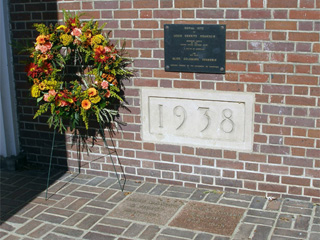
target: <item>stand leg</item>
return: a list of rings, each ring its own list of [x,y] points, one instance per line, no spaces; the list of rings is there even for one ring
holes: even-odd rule
[[[46,201],[48,199],[47,196],[49,184],[50,178],[51,169],[52,161],[53,152],[55,141],[56,128],[55,130],[54,128],[53,137],[51,151],[49,165],[47,180],[47,184],[45,197]]]
[[[104,144],[105,148],[108,150],[108,154],[110,157],[114,170],[114,171],[116,174],[117,179],[121,190],[123,192],[126,181],[126,176],[125,178],[124,172],[122,166],[121,167],[123,173],[124,181],[123,185],[121,185],[120,177],[119,176],[114,163],[109,147],[105,138],[104,130],[100,123],[100,130],[101,134]],[[119,163],[119,158],[117,153],[116,150],[114,152],[116,153],[116,157]],[[111,140],[112,144],[114,149],[115,149],[114,144],[112,138]]]

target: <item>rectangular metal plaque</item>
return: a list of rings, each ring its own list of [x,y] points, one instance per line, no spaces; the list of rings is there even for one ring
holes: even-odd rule
[[[226,41],[226,25],[183,24],[164,24],[164,31],[165,55],[165,71],[174,72],[186,72],[209,73],[225,73],[225,63]]]

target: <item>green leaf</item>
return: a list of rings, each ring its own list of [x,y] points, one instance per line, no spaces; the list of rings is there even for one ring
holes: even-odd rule
[[[39,103],[43,98],[43,96],[37,98],[37,103]]]

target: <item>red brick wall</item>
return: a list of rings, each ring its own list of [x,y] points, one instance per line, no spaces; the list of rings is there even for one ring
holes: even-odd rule
[[[34,31],[30,30],[33,22],[44,20],[53,20],[57,17],[54,9],[58,8],[58,19],[62,18],[62,9],[86,12],[88,20],[92,17],[108,23],[106,28],[113,31],[113,40],[127,38],[127,48],[134,59],[133,67],[137,70],[136,76],[126,83],[126,94],[130,111],[122,110],[122,120],[129,124],[115,136],[115,142],[120,159],[126,173],[127,178],[196,187],[208,187],[221,190],[263,195],[286,196],[319,202],[320,198],[320,90],[319,83],[320,67],[319,63],[320,43],[320,0],[137,0],[83,1],[44,1],[12,1],[10,6],[14,38],[36,37]],[[140,132],[141,128],[139,87],[149,87],[203,89],[218,91],[228,91],[251,92],[256,95],[254,122],[254,144],[252,153],[213,149],[198,148],[176,145],[165,145],[142,142]],[[169,72],[164,72],[163,27],[165,23],[216,24],[227,24],[227,59],[225,75]],[[37,162],[45,162],[48,158],[48,147],[44,148],[43,141],[51,138],[44,120],[32,120],[34,105],[28,94],[28,85],[22,72],[23,66],[16,64],[17,95],[19,104],[21,140],[23,148],[27,151],[31,160]],[[82,154],[82,172],[107,175],[112,169],[100,142],[93,147],[90,155]],[[77,149],[66,142],[67,151],[59,150],[60,157],[55,159],[55,164],[64,164],[67,160],[70,170],[77,170]]]

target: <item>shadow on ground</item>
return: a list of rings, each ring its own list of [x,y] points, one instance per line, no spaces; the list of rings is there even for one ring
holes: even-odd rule
[[[12,171],[0,170],[0,225],[10,218],[23,209],[25,210],[27,205],[33,206],[33,203],[37,203],[40,201],[46,201],[45,195],[45,191],[47,187],[47,182],[48,170],[40,169],[26,169],[19,171]],[[52,169],[50,179],[49,186],[53,184],[56,180],[62,177],[66,172],[61,169]],[[49,200],[52,194],[52,192],[47,196]]]

